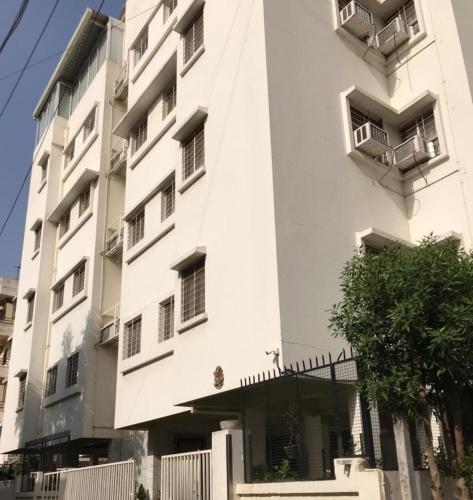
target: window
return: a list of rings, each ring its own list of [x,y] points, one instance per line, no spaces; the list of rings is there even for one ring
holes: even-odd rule
[[[60,238],[68,232],[70,227],[70,209],[68,209],[63,215],[60,220],[59,225],[59,236]]]
[[[204,39],[204,29],[203,10],[194,20],[190,26],[184,34],[184,63],[188,62],[196,52],[199,47],[203,45]]]
[[[43,159],[39,165],[41,169],[41,175],[40,182],[41,184],[46,181],[47,176],[47,172],[49,160],[49,155]]]
[[[143,209],[141,212],[140,212],[128,221],[128,248],[132,247],[140,241],[144,236],[144,229],[145,213]]]
[[[86,268],[85,262],[80,265],[80,267],[75,270],[73,276],[73,286],[72,295],[73,297],[80,293],[80,292],[84,290],[85,282],[85,266]]]
[[[46,383],[45,392],[45,396],[48,397],[55,394],[56,390],[57,380],[57,365],[47,370]]]
[[[378,127],[383,129],[383,121],[379,118],[372,115],[359,110],[351,106],[350,110],[352,125],[352,130],[354,131],[366,123],[372,123]]]
[[[34,309],[35,294],[33,293],[28,297],[27,302],[27,324],[31,323],[33,319]]]
[[[19,377],[19,383],[18,402],[17,409],[19,410],[23,409],[25,400],[26,386],[26,374],[24,374]]]
[[[84,123],[83,128],[83,140],[85,141],[87,138],[93,131],[95,127],[95,111],[96,113],[95,107],[89,114]]]
[[[165,220],[173,214],[175,210],[175,181],[173,177],[170,183],[162,190],[161,197],[161,221]]]
[[[395,19],[400,16],[404,22],[409,26],[411,35],[416,35],[419,31],[419,24],[415,7],[414,0],[408,0],[402,4],[400,8],[395,11],[385,19],[384,24],[385,26]]]
[[[64,152],[65,158],[64,167],[66,168],[74,158],[75,150],[75,139],[73,139],[71,143]]]
[[[196,171],[203,166],[205,161],[204,126],[203,126],[194,133],[189,140],[183,144],[183,178],[184,180],[188,178]]]
[[[146,51],[148,47],[148,26],[146,26],[144,30],[135,43],[133,47],[134,57],[134,66],[138,63]]]
[[[61,283],[54,291],[53,312],[54,310],[54,312],[58,310],[63,306],[64,300],[64,283]]]
[[[34,232],[34,251],[37,252],[35,251],[39,250],[40,246],[42,231],[42,223],[39,223],[35,229]]]
[[[174,80],[164,93],[163,96],[163,119],[170,114],[173,109],[175,108],[176,104],[176,92],[177,88],[176,85],[176,81]]]
[[[170,297],[170,298],[164,301],[159,304],[159,328],[158,341],[163,342],[173,337],[174,333],[174,297]]]
[[[79,199],[79,217],[81,217],[86,211],[89,208],[90,204],[90,186],[89,186],[80,194]]]
[[[132,155],[144,144],[147,139],[147,128],[148,118],[146,117],[135,129],[132,133]]]
[[[176,0],[165,0],[164,3],[164,22],[168,21],[167,20],[174,11],[176,9],[178,1]]]
[[[123,349],[123,359],[129,358],[139,353],[141,349],[141,316],[138,317],[129,322],[125,325]]]
[[[198,263],[185,270],[181,274],[181,318],[183,322],[191,319],[196,316],[205,312],[205,260]]]
[[[65,387],[67,388],[72,386],[77,383],[78,375],[78,369],[79,353],[77,352],[71,356],[67,359],[66,372],[66,376]]]
[[[402,143],[418,135],[426,141],[428,150],[432,157],[439,155],[440,153],[439,139],[436,127],[434,113],[432,109],[429,109],[414,120],[404,126],[401,130],[401,141]]]

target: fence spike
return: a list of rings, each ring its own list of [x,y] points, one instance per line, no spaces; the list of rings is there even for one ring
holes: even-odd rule
[[[290,370],[293,371],[294,371],[293,368],[292,362],[290,365]]]
[[[319,367],[318,356],[316,356],[316,367]]]
[[[354,347],[350,346],[350,356],[353,357],[353,348]]]
[[[343,350],[343,359],[346,360],[346,352],[344,347]]]
[[[299,364],[300,363],[296,362],[296,368],[298,372],[300,371]]]
[[[332,364],[332,359],[331,352],[328,353],[329,359],[329,363]]]
[[[273,375],[275,379],[276,377],[276,371],[273,367]],[[278,366],[279,372],[280,374],[280,370]]]
[[[322,355],[322,366],[326,365],[325,364],[325,359],[323,353]]]
[[[313,366],[312,362],[312,360],[310,357],[309,359],[309,363],[311,370]]]
[[[260,382],[260,374],[258,373],[257,377],[257,381]]]
[[[302,364],[304,372],[306,370],[305,363],[304,359],[303,361],[302,359]]]

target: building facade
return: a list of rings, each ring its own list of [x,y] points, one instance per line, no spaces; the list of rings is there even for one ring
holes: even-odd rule
[[[281,0],[127,0],[121,21],[87,10],[37,106],[38,133],[29,198],[13,351],[2,451],[28,451],[40,445],[46,462],[51,466],[137,455],[142,471],[142,481],[151,490],[157,490],[161,454],[205,448],[220,420],[234,414],[241,377],[319,355],[338,354],[346,345],[328,332],[328,310],[339,297],[338,277],[343,264],[361,247],[380,248],[391,240],[413,245],[429,233],[458,239],[471,249],[473,188],[470,140],[473,82],[472,5],[465,0],[300,0],[288,2]],[[219,393],[229,397],[215,408],[208,399]]]

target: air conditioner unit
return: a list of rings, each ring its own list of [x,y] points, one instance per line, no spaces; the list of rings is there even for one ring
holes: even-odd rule
[[[394,164],[402,171],[406,171],[415,166],[427,161],[432,157],[428,150],[428,145],[424,139],[418,135],[415,136],[402,143],[394,148]]]
[[[373,157],[382,155],[390,149],[388,135],[386,131],[370,122],[368,122],[363,125],[354,131],[355,148]]]
[[[393,52],[410,38],[410,33],[409,28],[403,19],[399,16],[398,16],[386,25],[377,35],[377,44],[381,52],[386,56],[390,55]]]
[[[340,12],[341,26],[359,38],[360,38],[368,34],[373,24],[373,18],[372,13],[357,2],[358,1],[353,0],[344,7]]]

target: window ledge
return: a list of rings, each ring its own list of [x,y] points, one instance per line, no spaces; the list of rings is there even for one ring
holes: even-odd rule
[[[189,177],[184,181],[182,182],[180,188],[179,186],[178,191],[181,195],[182,194],[189,188],[199,179],[203,176],[206,172],[205,166],[202,166]]]
[[[173,355],[175,351],[171,350],[170,350],[163,353],[148,360],[139,363],[135,365],[125,369],[121,371],[122,375],[126,375],[140,369],[159,361],[163,360]],[[127,358],[130,359],[132,358]]]
[[[81,228],[91,217],[92,217],[93,213],[90,209],[84,213],[79,220],[75,227],[71,229],[66,233],[62,236],[58,243],[58,249],[62,249],[72,238]]]
[[[205,51],[205,46],[201,45],[196,51],[193,55],[185,64],[182,69],[180,73],[181,78],[182,77],[186,74]]]
[[[137,249],[124,261],[128,264],[130,264],[163,238],[175,228],[175,223],[173,222],[167,226],[163,229],[154,237],[148,242],[143,243],[143,246]]]
[[[170,34],[174,30],[174,26],[176,22],[176,16],[174,15],[169,18],[165,23],[169,25],[165,29],[163,33],[156,43],[152,50],[145,51],[149,54],[143,54],[143,56],[136,66],[133,69],[133,74],[130,81],[134,84],[138,79],[144,71],[158,51],[162,46]]]
[[[15,412],[18,413],[22,412],[24,408],[24,406],[21,407],[16,409]]]
[[[39,195],[40,192],[41,194],[41,192],[46,185],[47,184],[47,180],[45,178],[41,183],[37,191]]]
[[[147,140],[140,149],[138,149],[135,153],[130,159],[129,167],[132,171],[136,166],[148,153],[154,146],[167,132],[176,122],[176,116],[175,112],[171,112],[162,123],[162,125],[159,131],[151,140]]]
[[[43,404],[43,408],[46,408],[82,394],[82,389],[72,386],[70,386],[74,389],[67,388],[66,391],[68,391],[67,394],[60,396],[53,395],[45,397],[45,401]]]
[[[419,169],[423,172],[446,162],[451,158],[448,154],[444,153],[445,154],[440,154],[424,163],[418,165],[419,168],[413,167],[402,176],[402,179],[407,181],[417,177],[421,176]]]
[[[25,332],[29,330],[32,326],[32,321],[29,322],[25,325],[24,330]]]
[[[39,247],[38,249],[36,249],[31,257],[31,260],[33,260],[39,255],[40,251]]]
[[[98,137],[97,131],[95,131],[86,141],[82,146],[82,148],[80,152],[74,160],[67,167],[63,174],[62,179],[63,182],[66,181],[76,167],[77,165]],[[64,149],[65,150],[67,149],[67,145]]]
[[[68,306],[64,306],[53,313],[51,321],[53,325],[66,315],[76,307],[87,299],[87,294],[83,291],[76,296]]]
[[[203,323],[208,321],[208,314],[206,313],[201,313],[193,318],[184,322],[180,324],[176,330],[179,333],[183,333]]]

